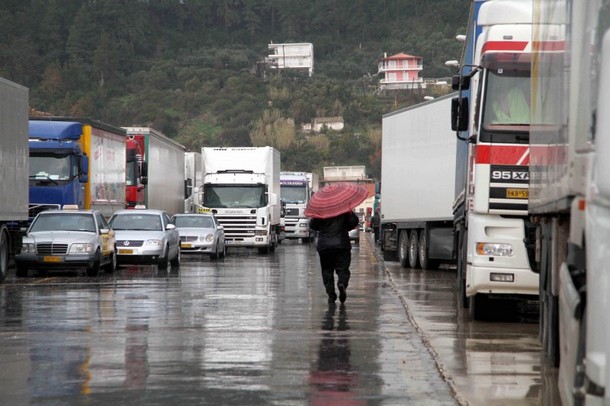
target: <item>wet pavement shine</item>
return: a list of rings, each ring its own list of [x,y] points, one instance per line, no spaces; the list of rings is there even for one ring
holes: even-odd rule
[[[327,304],[314,245],[286,242],[270,255],[260,255],[248,250],[231,250],[224,260],[184,256],[181,267],[164,273],[153,266],[127,266],[94,279],[63,272],[17,280],[12,272],[0,289],[0,404],[13,405],[133,404],[292,405],[556,405],[555,369],[545,366],[537,339],[537,324],[526,317],[518,322],[480,323],[471,321],[467,313],[455,306],[455,271],[429,271],[402,269],[395,263],[383,261],[366,233],[352,251],[352,273],[346,304]]]

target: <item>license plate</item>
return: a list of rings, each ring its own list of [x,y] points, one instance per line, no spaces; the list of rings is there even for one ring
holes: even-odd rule
[[[43,259],[44,262],[61,262],[61,257],[57,256],[44,256]]]
[[[119,249],[119,254],[133,254],[134,250],[130,249]]]
[[[211,211],[211,209],[207,208],[202,208],[200,207],[196,209],[196,212],[199,213],[210,213]]]
[[[528,197],[528,189],[507,189],[506,192],[506,196],[507,198],[520,199],[527,199]]]
[[[192,244],[188,243],[181,243],[181,248],[192,248]]]

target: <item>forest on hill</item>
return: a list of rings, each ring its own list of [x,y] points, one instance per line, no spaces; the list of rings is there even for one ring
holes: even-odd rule
[[[271,145],[281,150],[283,170],[319,171],[326,165],[366,165],[371,176],[380,177],[381,115],[396,109],[423,101],[423,92],[378,93],[377,64],[383,56],[402,52],[423,57],[422,78],[446,78],[455,73],[443,65],[446,60],[459,59],[463,47],[454,37],[465,32],[471,0],[314,0],[310,1],[288,0],[3,0],[0,6],[0,25],[3,35],[0,51],[0,76],[30,88],[30,104],[33,109],[55,115],[89,117],[117,126],[150,126],[179,141],[192,151],[204,146],[228,146]],[[311,77],[301,72],[260,70],[260,63],[270,53],[266,46],[270,43],[309,42],[314,45],[314,73]],[[322,116],[342,116],[346,127],[340,131],[327,130],[315,136],[301,131],[301,125]]]

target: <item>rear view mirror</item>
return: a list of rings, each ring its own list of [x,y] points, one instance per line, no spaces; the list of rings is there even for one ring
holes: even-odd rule
[[[451,103],[451,129],[454,131],[464,131],[468,130],[468,98],[464,97],[453,97]]]

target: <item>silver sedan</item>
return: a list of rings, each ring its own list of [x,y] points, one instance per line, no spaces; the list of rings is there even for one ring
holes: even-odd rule
[[[96,276],[102,267],[108,272],[114,272],[116,261],[114,242],[114,234],[102,214],[96,210],[81,210],[70,208],[62,210],[50,210],[39,213],[33,221],[22,240],[21,252],[15,256],[16,268],[16,276],[21,277],[27,276],[30,269],[37,269],[45,272],[51,269],[70,269],[85,268],[87,276]]]
[[[170,263],[176,267],[180,265],[180,240],[178,231],[165,211],[150,209],[128,209],[116,211],[110,220],[110,225],[115,232],[117,259],[117,264],[157,264],[160,269],[167,269]]]
[[[223,227],[212,214],[201,214],[176,214],[172,219],[180,234],[181,246],[181,250],[184,254],[189,253],[208,254],[212,260],[226,255],[225,235]]]

